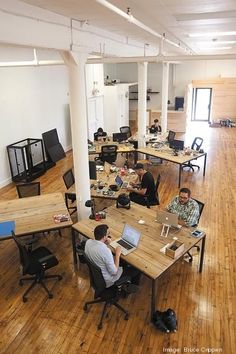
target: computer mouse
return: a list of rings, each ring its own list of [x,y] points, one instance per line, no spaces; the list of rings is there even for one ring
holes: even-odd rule
[[[140,224],[145,224],[145,221],[141,219],[137,222]]]

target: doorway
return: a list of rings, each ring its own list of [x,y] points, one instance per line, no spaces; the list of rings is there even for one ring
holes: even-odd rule
[[[210,120],[211,106],[212,88],[194,88],[193,91],[193,100],[191,120],[194,121],[208,121]]]

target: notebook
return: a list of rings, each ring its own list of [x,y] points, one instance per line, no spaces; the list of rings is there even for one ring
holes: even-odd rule
[[[125,224],[122,233],[121,238],[115,241],[113,241],[109,244],[114,248],[117,248],[115,247],[120,246],[122,250],[122,252],[121,250],[122,255],[126,255],[130,253],[135,250],[138,246],[140,240],[141,232],[139,231],[127,224]]]
[[[12,231],[15,231],[15,221],[2,221],[4,222],[0,222],[0,238],[2,238],[12,236]]]
[[[118,187],[123,189],[124,187],[124,189],[128,187],[129,185],[130,184],[126,181],[123,181],[120,176],[117,175],[115,179],[115,181],[118,186]]]
[[[156,220],[157,222],[162,224],[165,225],[173,227],[180,228],[180,225],[178,223],[178,215],[176,214],[165,211],[157,211]]]

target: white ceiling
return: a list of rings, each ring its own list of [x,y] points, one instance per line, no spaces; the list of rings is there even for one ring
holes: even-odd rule
[[[162,36],[165,32],[165,37],[181,47],[180,48],[164,44],[164,52],[170,54],[191,54],[227,54],[236,53],[236,0],[109,0],[109,2],[121,10],[126,14],[128,6],[133,17],[137,20]],[[25,0],[26,3],[81,21],[87,21],[90,25],[101,28],[120,35],[159,47],[160,39],[156,36],[146,31],[99,3],[99,0]],[[235,35],[228,35],[220,36],[217,32],[231,32],[235,31]],[[203,33],[209,37],[189,37],[193,34],[200,34]]]

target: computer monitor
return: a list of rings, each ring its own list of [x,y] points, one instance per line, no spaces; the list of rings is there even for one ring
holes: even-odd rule
[[[113,141],[115,142],[119,142],[127,140],[127,133],[113,133]]]
[[[96,180],[97,178],[96,166],[96,162],[94,161],[89,161],[89,175],[90,179]]]
[[[169,147],[175,150],[183,150],[184,148],[184,141],[180,140],[171,140],[169,143]]]

